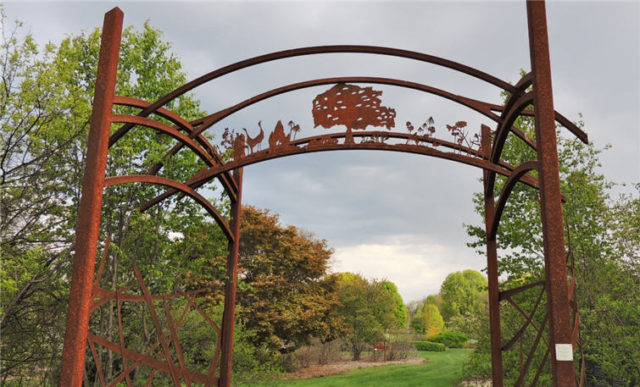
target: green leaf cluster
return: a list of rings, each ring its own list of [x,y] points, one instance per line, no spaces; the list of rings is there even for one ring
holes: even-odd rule
[[[353,360],[359,360],[363,351],[377,341],[383,341],[386,333],[397,326],[398,322],[395,312],[397,304],[393,295],[384,284],[388,281],[368,280],[358,274],[348,273],[334,274],[338,279],[338,294],[340,305],[338,311],[343,320],[345,331],[344,338],[349,344]]]

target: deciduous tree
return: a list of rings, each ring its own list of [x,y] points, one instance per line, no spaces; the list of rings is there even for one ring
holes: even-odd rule
[[[398,291],[397,286],[393,282],[386,280],[381,283],[382,289],[390,294],[394,302],[394,321],[393,328],[402,328],[406,327],[407,323],[407,311],[401,296]]]
[[[430,339],[436,336],[441,332],[445,325],[444,321],[437,307],[433,304],[426,304],[424,308],[423,315],[423,323],[427,339]]]
[[[479,317],[487,306],[487,279],[477,271],[469,269],[462,272],[450,273],[442,283],[439,295],[442,301],[440,308],[443,318],[448,329],[462,332],[476,338],[478,329],[476,325],[479,321]]]
[[[274,350],[288,351],[308,342],[311,337],[317,337],[323,340],[329,340],[335,338],[340,329],[339,316],[335,313],[338,302],[335,290],[336,282],[334,278],[325,277],[332,251],[327,245],[325,240],[318,240],[311,234],[298,229],[293,226],[283,226],[279,224],[278,215],[246,205],[243,209],[239,261],[241,276],[241,282],[239,286],[238,301],[240,306],[239,317],[247,328],[256,332],[255,343],[266,343]]]
[[[392,327],[395,322],[395,303],[391,294],[383,289],[382,282],[376,281],[370,282],[358,274],[348,273],[335,274],[339,279],[338,293],[340,304],[339,313],[343,318],[346,331],[345,338],[351,349],[353,360],[359,360],[362,352],[366,347],[376,341],[382,340],[385,331]]]

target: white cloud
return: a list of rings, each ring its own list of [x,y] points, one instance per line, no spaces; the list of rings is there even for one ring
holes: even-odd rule
[[[438,292],[441,284],[448,274],[471,268],[478,270],[483,266],[471,267],[461,259],[457,250],[443,244],[418,242],[416,236],[406,235],[395,235],[376,243],[337,247],[334,254],[334,260],[331,272],[351,272],[358,273],[369,279],[386,279],[395,283],[405,303],[422,298]]]

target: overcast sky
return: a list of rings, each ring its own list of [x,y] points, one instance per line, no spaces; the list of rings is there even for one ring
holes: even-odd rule
[[[423,2],[218,2],[176,3],[89,2],[57,3],[8,2],[4,6],[9,20],[21,19],[39,43],[58,42],[64,38],[102,25],[103,14],[116,5],[124,11],[126,24],[140,28],[145,21],[163,32],[190,79],[242,59],[283,49],[326,44],[362,44],[395,47],[423,52],[467,64],[514,84],[519,78],[520,69],[529,70],[525,2]],[[328,241],[335,250],[333,270],[358,272],[370,278],[385,278],[395,282],[406,303],[437,292],[447,273],[470,268],[481,270],[486,260],[467,247],[463,224],[480,224],[481,218],[472,212],[471,193],[480,191],[480,169],[422,156],[377,151],[323,152],[274,160],[245,168],[244,202],[279,213],[282,223],[299,226]],[[582,112],[587,134],[598,147],[613,146],[602,155],[603,173],[616,183],[640,182],[640,62],[640,2],[549,2],[547,7],[555,108],[575,122]],[[409,80],[490,102],[500,103],[499,89],[461,74],[424,63],[362,54],[334,54],[278,61],[242,71],[216,81],[196,91],[204,109],[211,113],[264,91],[290,83],[330,76],[379,76]],[[212,129],[245,128],[256,135],[260,119],[266,130],[280,120],[298,122],[305,131],[312,129],[311,100],[329,87],[318,87],[290,93],[258,104],[228,118]],[[418,125],[432,115],[439,127],[464,119],[473,129],[492,122],[478,114],[432,96],[393,87],[374,86],[383,92],[382,103],[397,110],[396,126],[409,120]]]

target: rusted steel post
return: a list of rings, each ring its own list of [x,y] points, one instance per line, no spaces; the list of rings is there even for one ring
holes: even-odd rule
[[[76,233],[76,242],[63,352],[60,382],[60,386],[81,386],[83,377],[93,281],[95,261],[99,231],[111,119],[116,80],[123,20],[123,12],[117,7],[105,14],[94,95],[94,101],[88,140],[87,159],[84,173],[82,195],[79,209]]]
[[[536,140],[539,164],[540,195],[547,295],[547,304],[550,328],[550,348],[553,383],[557,386],[575,386],[575,375],[572,344],[565,247],[557,148],[552,91],[552,84],[545,7],[544,1],[527,0],[527,11],[533,84]]]
[[[236,197],[236,201],[232,203],[231,213],[232,215],[232,229],[234,237],[234,242],[230,244],[230,251],[227,263],[227,282],[225,288],[225,296],[222,326],[222,334],[220,373],[219,386],[230,387],[231,380],[233,340],[235,317],[236,293],[237,288],[238,258],[240,238],[242,191],[243,169],[240,168],[234,171],[234,178],[237,183],[238,191]]]
[[[487,192],[488,178],[489,171],[484,170],[483,174],[485,217],[485,229],[487,237],[486,243],[488,284],[490,328],[491,356],[492,362],[492,374],[493,386],[498,387],[503,387],[503,378],[500,317],[497,248],[496,238],[490,239],[489,236],[495,214],[495,202],[493,192]],[[491,154],[492,141],[490,128],[482,124],[481,139],[481,150],[484,157],[489,158]]]

